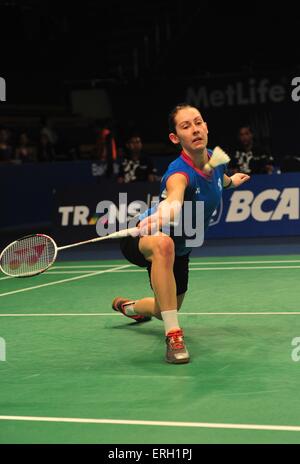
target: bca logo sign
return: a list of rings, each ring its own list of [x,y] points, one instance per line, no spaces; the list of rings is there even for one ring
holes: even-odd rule
[[[261,222],[274,221],[281,221],[285,215],[291,220],[299,219],[299,188],[285,188],[282,192],[277,189],[268,189],[261,192],[255,198],[253,192],[248,190],[236,191],[231,195],[229,209],[225,221],[228,222],[241,222],[246,220],[251,216],[257,221]],[[268,206],[263,207],[264,203],[268,201]],[[270,207],[270,202],[273,203],[273,207]]]

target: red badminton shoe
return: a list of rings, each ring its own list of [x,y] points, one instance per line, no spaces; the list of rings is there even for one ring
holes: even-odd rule
[[[125,316],[139,323],[146,322],[151,320],[151,316],[144,316],[136,314],[137,315],[130,315],[126,314],[126,305],[127,305],[134,302],[131,300],[120,297],[117,297],[113,300],[112,305],[112,309],[118,312],[120,312]]]
[[[166,336],[166,342],[167,346],[166,355],[166,361],[170,363],[176,364],[187,363],[190,361],[190,357],[184,342],[184,338],[182,329],[175,329],[168,332]]]

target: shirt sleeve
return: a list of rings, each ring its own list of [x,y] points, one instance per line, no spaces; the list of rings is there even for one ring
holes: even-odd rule
[[[178,169],[171,170],[166,173],[164,178],[166,183],[167,181],[172,175],[177,174],[181,174],[185,176],[187,180],[189,186],[190,182],[190,178],[189,174],[185,171],[184,170],[180,170],[180,168]]]

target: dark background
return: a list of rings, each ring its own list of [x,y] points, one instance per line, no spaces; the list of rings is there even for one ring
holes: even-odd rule
[[[157,0],[138,2],[124,2],[113,0],[102,2],[92,0],[72,2],[25,0],[21,2],[10,0],[0,0],[0,29],[1,53],[0,74],[8,82],[7,99],[10,104],[49,104],[68,105],[69,91],[73,88],[103,87],[109,92],[113,105],[114,116],[122,126],[138,119],[145,138],[161,140],[166,135],[166,111],[185,96],[186,81],[206,79],[236,79],[253,77],[288,78],[300,75],[299,42],[300,19],[293,7],[266,5],[262,3],[242,2],[237,4],[175,0]],[[5,105],[1,105],[0,112],[5,111]]]

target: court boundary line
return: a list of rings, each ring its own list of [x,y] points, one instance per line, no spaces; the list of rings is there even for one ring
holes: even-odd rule
[[[64,283],[106,273],[112,273],[110,272],[121,273],[127,272],[125,273],[145,272],[145,269],[127,269],[133,264],[125,264],[113,268],[102,270],[89,272],[79,276],[71,277],[67,279],[63,279],[58,281],[50,282],[30,287],[28,287],[3,293],[0,294],[0,297],[11,295],[32,290],[48,286]],[[300,269],[300,265],[298,266],[251,266],[227,267],[193,268],[195,267],[190,268],[190,271],[207,271],[230,270],[256,270],[263,269],[261,270],[270,269]],[[48,274],[49,275],[54,272],[49,271]],[[66,271],[58,272],[59,273],[63,273]],[[83,270],[82,270],[82,272],[88,272]]]
[[[47,275],[54,274],[64,274],[81,273],[79,272],[85,273],[84,275],[72,278],[50,283],[42,284],[39,286],[31,287],[1,294],[0,293],[0,297],[15,293],[45,286],[52,285],[78,279],[95,275],[109,272],[124,273],[130,273],[145,272],[145,269],[126,269],[135,265],[129,264],[124,265],[120,265],[116,267],[99,271],[94,271],[90,269],[84,270],[85,269],[79,270],[61,271],[57,268],[54,270],[49,269],[47,272]],[[230,270],[256,270],[263,269],[261,270],[272,269],[300,269],[300,266],[290,266],[254,266],[214,267],[195,267],[190,267],[188,271],[207,271]],[[5,277],[1,277],[0,280],[13,279],[13,277],[7,276]]]
[[[202,264],[208,265],[219,264],[264,264],[283,263],[300,263],[300,260],[269,260],[241,261],[219,261],[205,262],[199,261],[201,262],[195,262],[191,260],[189,264],[197,264],[195,265]]]
[[[273,269],[277,270],[288,269],[300,269],[300,265],[298,266],[294,266],[242,266],[236,267],[238,266],[232,267],[209,267],[211,268],[203,267],[190,267],[189,270],[190,272],[195,271],[216,271],[223,270],[221,271],[232,270],[258,270],[260,269],[265,270],[269,270]],[[47,274],[69,274],[83,272],[95,272],[90,270],[90,271],[86,270],[86,271],[82,269],[78,271],[74,270],[66,271],[61,271],[57,270],[53,271],[49,270]],[[136,273],[145,272],[146,268],[142,269],[119,269],[111,269],[118,273]]]
[[[51,270],[47,271],[47,274],[56,275],[62,274],[60,275],[67,274],[79,274],[81,273],[83,275],[89,273],[96,272],[95,270],[89,269],[84,270],[86,269],[74,270],[76,269],[68,270],[61,270],[54,269],[56,270]],[[110,269],[107,269],[114,271],[114,268]],[[116,272],[118,272],[117,270]]]
[[[134,420],[112,419],[101,419],[93,418],[89,419],[85,418],[66,418],[38,416],[18,416],[0,415],[0,420],[23,421],[48,422],[94,424],[128,425],[158,426],[173,427],[183,427],[225,429],[253,430],[274,431],[283,431],[300,432],[300,426],[278,425],[256,424],[243,424],[221,423],[199,422],[162,421],[146,420]]]
[[[300,259],[290,260],[265,260],[233,261],[203,261],[195,262],[192,260],[198,258],[191,258],[189,265],[206,265],[229,264],[262,264],[285,263],[300,263]],[[94,265],[96,264],[84,265],[60,265],[59,261],[52,269],[64,268],[68,269],[69,268],[86,268],[111,267],[116,267],[122,264],[102,264]],[[136,266],[131,263],[130,265],[131,267]]]
[[[1,297],[18,293],[33,290],[35,289],[44,287],[63,283],[81,279],[94,276],[97,275],[113,272],[117,270],[117,268],[113,268],[111,269],[102,270],[98,271],[94,271],[91,273],[65,279],[60,280],[58,281],[46,283],[31,287],[29,287],[8,292],[4,293],[1,293],[0,296]],[[120,265],[118,269],[122,269],[127,267],[130,265]]]
[[[263,269],[261,270],[272,269],[276,269],[274,270],[281,269],[300,269],[300,265],[298,266],[244,266],[236,267],[238,266],[232,267],[211,267],[209,268],[205,267],[201,267],[195,268],[191,267],[190,266],[189,271],[208,271],[229,270],[256,270]],[[146,268],[142,269],[132,269],[120,270],[116,270],[117,273],[121,273],[125,272],[130,273],[140,272],[144,272]]]
[[[95,268],[112,267],[117,267],[123,264],[119,263],[121,264],[104,264],[92,265],[94,264],[88,265],[64,265],[60,266],[58,262],[56,266],[51,267],[51,269],[77,268]],[[135,266],[132,264],[130,264],[130,266]],[[300,260],[298,261],[299,263],[300,261]]]
[[[77,317],[87,317],[122,316],[122,314],[115,312],[116,313],[110,312],[112,313],[6,313],[0,314],[0,317]],[[262,316],[285,315],[300,315],[300,312],[279,312],[273,311],[275,312],[209,312],[189,313],[179,312],[178,315],[181,316]]]

